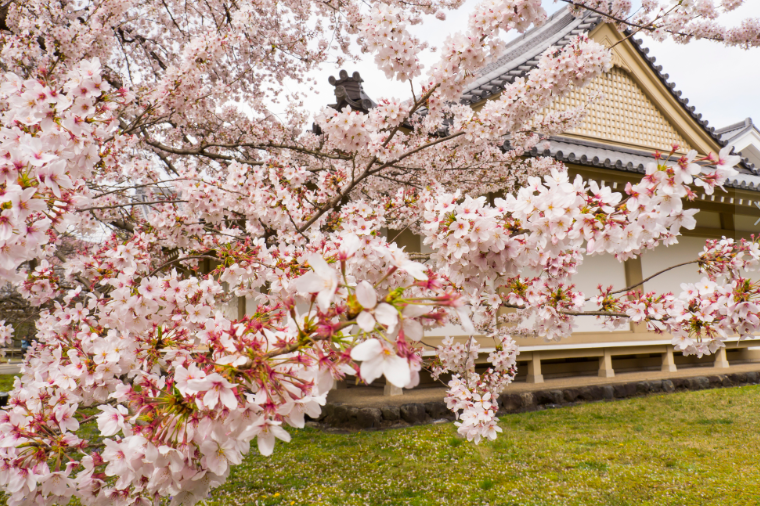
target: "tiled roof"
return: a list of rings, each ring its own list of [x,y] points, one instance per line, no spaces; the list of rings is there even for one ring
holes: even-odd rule
[[[544,25],[533,29],[507,45],[502,55],[481,71],[481,77],[471,84],[463,95],[463,103],[473,104],[497,95],[518,77],[524,77],[537,66],[541,54],[550,47],[560,47],[569,43],[574,37],[591,31],[602,21],[599,15],[589,12],[578,18],[574,17],[567,6],[553,14]],[[643,172],[643,162],[641,156],[653,160],[652,156],[645,152],[594,143],[583,143],[577,140],[564,137],[557,137],[552,140],[552,156],[558,152],[564,161],[601,166],[619,170],[632,170],[636,172]],[[675,83],[669,81],[669,75],[662,72],[662,66],[655,64],[656,58],[648,55],[650,49],[643,47],[643,40],[631,38],[632,44],[661,81],[683,108],[719,146],[726,146],[726,139],[699,114],[695,110],[676,88]],[[760,171],[746,161],[740,165],[740,171],[746,174],[760,175]],[[752,182],[751,190],[758,189],[758,182]],[[597,144],[592,153],[588,144]],[[746,181],[737,181],[740,188]],[[591,163],[596,158],[602,162]],[[555,150],[555,145],[561,147]],[[571,155],[574,159],[567,159]]]
[[[549,156],[563,162],[592,167],[596,167],[631,173],[644,174],[648,163],[654,162],[654,156],[651,152],[609,145],[592,141],[563,137],[550,137],[549,149],[541,150],[534,148],[531,153],[534,156]],[[737,175],[726,181],[725,186],[744,190],[760,191],[760,175],[752,174],[741,170]]]
[[[753,124],[752,119],[749,117],[742,121],[716,130],[716,134],[720,135],[722,140],[727,144],[741,135],[753,129],[757,130],[757,127]]]
[[[481,76],[469,86],[463,97],[463,103],[475,103],[499,94],[504,88],[518,77],[523,77],[537,66],[541,54],[551,46],[563,46],[571,42],[574,37],[590,31],[600,22],[601,18],[593,13],[581,18],[575,18],[566,7],[560,10],[551,16],[544,24],[529,31],[520,37],[512,41],[506,46],[502,55],[481,70]]]

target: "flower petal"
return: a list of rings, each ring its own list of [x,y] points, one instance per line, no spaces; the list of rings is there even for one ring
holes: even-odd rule
[[[403,309],[402,313],[404,317],[408,317],[415,318],[426,314],[433,310],[433,306],[428,306],[409,304]]]
[[[366,281],[362,281],[357,285],[356,290],[356,295],[357,299],[363,308],[370,309],[374,308],[377,303],[377,298],[376,293],[374,289],[371,284]]]
[[[322,311],[327,311],[328,307],[329,308],[336,290],[334,289],[324,289],[320,291],[317,297],[317,303],[319,307]]]
[[[339,250],[343,253],[348,257],[353,256],[356,252],[361,247],[362,241],[358,236],[354,234],[350,234],[345,237],[339,248]]]
[[[368,383],[370,383],[382,375],[384,371],[384,365],[385,361],[381,356],[377,356],[369,360],[362,362],[360,370],[362,379]]]
[[[426,273],[427,269],[423,264],[409,260],[402,263],[399,267],[418,280],[427,280],[428,278]]]
[[[463,328],[466,334],[471,335],[475,334],[475,329],[469,316],[467,308],[464,306],[456,307],[456,311],[460,319],[462,328]]]
[[[377,356],[383,352],[383,347],[379,340],[375,339],[371,339],[361,343],[353,348],[351,352],[351,358],[356,361],[364,361],[369,360]]]
[[[407,360],[397,356],[397,355],[387,357],[383,362],[383,372],[387,381],[398,387],[402,388],[409,384],[411,379],[411,371]]]
[[[374,312],[376,320],[380,323],[387,326],[391,329],[398,323],[398,312],[396,308],[386,303],[382,303],[378,305]]]
[[[304,294],[309,293],[314,293],[318,292],[324,288],[325,284],[324,280],[317,274],[313,272],[310,272],[294,280],[294,284],[297,291]]]
[[[403,319],[403,329],[405,337],[414,341],[419,341],[423,336],[423,326],[418,321],[411,319]]]
[[[358,316],[356,321],[358,325],[363,331],[368,332],[374,329],[375,325],[375,319],[370,313],[366,311],[362,311]]]
[[[285,442],[291,442],[291,436],[285,429],[280,426],[270,426],[269,430],[270,430],[275,437]]]
[[[330,268],[328,264],[320,255],[315,254],[308,257],[308,262],[316,274],[318,274],[321,278],[325,279],[329,279],[335,275],[335,271],[331,268]]]
[[[275,436],[269,431],[263,431],[258,434],[257,440],[258,446],[259,451],[262,455],[267,456],[271,455],[273,451],[275,440]]]

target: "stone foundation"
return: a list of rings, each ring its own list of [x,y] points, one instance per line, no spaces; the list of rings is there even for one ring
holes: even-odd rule
[[[599,385],[560,389],[542,390],[531,392],[502,394],[499,398],[499,415],[574,405],[584,402],[608,401],[655,394],[757,384],[760,376],[757,371],[721,375],[703,376]],[[378,430],[432,423],[441,423],[454,420],[454,414],[448,410],[443,400],[423,403],[412,403],[379,407],[357,407],[344,404],[326,404],[318,421],[314,420],[316,426],[327,429],[351,431],[360,430]]]

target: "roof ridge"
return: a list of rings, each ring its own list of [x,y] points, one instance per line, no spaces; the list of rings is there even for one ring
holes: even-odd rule
[[[577,17],[573,16],[568,6],[556,12],[543,24],[530,30],[520,37],[510,42],[498,58],[481,69],[479,78],[469,85],[462,97],[463,103],[469,104],[476,103],[496,95],[502,91],[518,77],[522,77],[538,65],[538,56],[543,53],[546,49],[555,45],[563,46],[570,42],[571,38],[591,30],[600,22],[601,17],[591,12],[586,12],[583,16]]]
[[[560,18],[569,13],[569,7],[564,7],[547,17],[546,21],[542,24],[538,26],[535,26],[516,38],[508,42],[504,47],[502,51],[497,58],[498,60],[512,48],[522,42],[526,40],[537,32],[542,30],[558,18]]]
[[[716,129],[716,133],[724,133],[744,127],[753,126],[752,118],[748,117],[743,120],[725,127],[720,128]]]

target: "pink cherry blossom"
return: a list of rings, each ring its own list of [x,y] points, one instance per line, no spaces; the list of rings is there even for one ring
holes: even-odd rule
[[[377,296],[373,287],[367,281],[363,281],[357,285],[356,292],[357,301],[362,305],[363,309],[357,318],[357,324],[366,332],[372,331],[377,323],[384,325],[391,330],[398,324],[398,312],[394,307],[386,303],[377,304]]]
[[[719,352],[728,336],[750,337],[760,332],[759,241],[709,240],[693,265],[706,279],[685,285],[679,294],[627,292],[608,286],[586,295],[573,283],[579,267],[593,255],[609,255],[623,261],[677,241],[682,230],[696,227],[695,212],[683,202],[721,189],[738,161],[728,148],[717,154],[657,154],[641,178],[619,189],[571,175],[561,162],[531,153],[582,122],[588,104],[548,114],[553,101],[593,81],[612,67],[612,52],[586,35],[568,37],[566,45],[534,55],[536,66],[476,109],[461,99],[492,58],[502,56],[504,34],[522,33],[548,20],[541,0],[490,0],[482,2],[441,45],[430,68],[421,65],[428,44],[411,27],[424,18],[435,24],[459,0],[342,2],[340,16],[324,4],[282,0],[276,9],[253,9],[245,3],[202,2],[190,9],[175,0],[110,2],[94,0],[73,18],[70,4],[31,0],[8,3],[3,12],[0,153],[0,276],[36,313],[34,341],[0,418],[0,484],[10,503],[149,504],[173,496],[173,504],[197,504],[224,482],[255,439],[261,454],[272,455],[276,440],[291,440],[285,426],[304,427],[306,414],[317,419],[332,384],[360,371],[360,380],[414,388],[424,366],[436,377],[450,375],[445,403],[457,416],[457,432],[475,443],[498,436],[498,395],[514,380],[519,350],[513,337],[530,336],[558,340],[570,335],[577,318],[597,317],[610,329],[634,321],[672,337],[681,352],[700,356]],[[686,2],[646,0],[634,14],[629,1],[576,0],[573,14],[600,10],[610,23],[681,42],[704,37],[730,45],[757,46],[760,24],[750,19],[728,28],[720,18],[743,0]],[[311,115],[299,91],[283,93],[286,83],[309,84],[321,63],[364,56],[389,77],[409,85],[405,97],[355,96],[361,76],[339,73],[338,104]],[[457,325],[471,338],[446,338],[432,357],[422,352],[425,332]],[[399,245],[408,233],[422,237],[424,254]],[[0,322],[0,344],[10,344],[14,321]]]
[[[363,379],[369,383],[381,376],[385,376],[386,380],[392,384],[399,387],[405,387],[410,383],[411,377],[411,372],[408,361],[396,355],[392,349],[386,344],[377,339],[370,339],[355,346],[351,351],[351,358],[357,361],[361,361],[361,374]]]
[[[116,434],[120,431],[125,431],[126,435],[125,415],[128,415],[128,410],[123,406],[120,405],[115,407],[109,406],[100,406],[99,408],[102,412],[97,418],[98,428],[104,436],[111,436]]]
[[[302,293],[317,293],[317,300],[318,306],[323,310],[327,310],[338,287],[338,275],[320,256],[314,255],[309,258],[309,264],[314,271],[306,274],[295,281],[295,285],[298,291]]]
[[[239,405],[233,389],[237,385],[231,383],[217,373],[213,373],[200,379],[187,380],[187,390],[193,392],[206,392],[202,397],[202,404],[200,395],[198,398],[199,407],[204,408],[213,409],[219,402],[230,409],[234,409]]]

